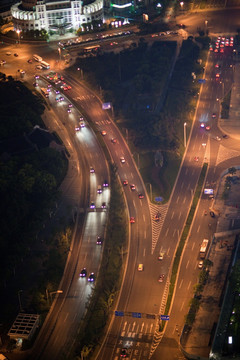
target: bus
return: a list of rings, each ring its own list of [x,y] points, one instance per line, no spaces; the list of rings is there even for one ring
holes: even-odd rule
[[[100,45],[92,45],[94,46],[90,46],[82,48],[80,52],[80,55],[97,55],[99,53],[100,49]]]
[[[46,63],[48,62],[42,61],[41,60],[41,65],[43,69],[50,69],[50,64]]]
[[[41,88],[41,91],[44,96],[48,98],[49,97],[49,93],[47,89],[45,88]]]
[[[208,246],[209,241],[208,239],[204,239],[201,245],[200,250],[200,258],[203,259],[205,258]]]
[[[33,57],[34,60],[40,62],[43,60],[42,57],[41,57],[38,55],[34,54]]]

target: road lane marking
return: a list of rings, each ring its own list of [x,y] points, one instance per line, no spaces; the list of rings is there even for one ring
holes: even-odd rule
[[[145,223],[145,214],[143,214],[143,220]]]
[[[179,200],[179,196],[178,195],[176,202],[177,204]]]
[[[176,231],[176,229],[174,229],[173,236],[174,238]]]
[[[180,312],[183,310],[184,304],[184,300],[180,309]]]
[[[127,321],[124,322],[123,330],[124,332],[127,324]]]
[[[144,237],[146,240],[146,230],[144,230]]]
[[[191,281],[190,281],[187,288],[189,291],[189,289],[191,285]]]
[[[168,227],[165,234],[166,237],[168,235],[169,229]]]
[[[192,246],[192,250],[193,250],[195,246],[195,241]]]
[[[189,264],[189,259],[186,266],[186,270],[187,269]]]
[[[200,226],[199,224],[197,231],[198,234],[200,230]]]
[[[184,204],[186,200],[186,196],[185,196],[183,201],[183,205]]]
[[[171,217],[172,220],[174,216],[174,212],[173,210]]]
[[[136,208],[135,199],[134,201],[133,199],[133,203],[135,210]]]
[[[167,255],[169,255],[170,250],[170,246],[167,251]]]
[[[69,315],[69,313],[67,313],[65,317],[64,321],[65,323]]]
[[[181,186],[181,190],[183,188],[184,184],[184,182],[182,182]]]
[[[182,213],[181,211],[178,218],[180,219],[180,218],[182,214]]]
[[[145,257],[146,253],[146,248],[144,248],[143,253],[143,257]]]
[[[183,281],[183,279],[182,279],[179,285],[179,290],[181,288]]]

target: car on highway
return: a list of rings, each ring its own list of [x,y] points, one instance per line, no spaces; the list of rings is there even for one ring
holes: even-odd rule
[[[225,140],[226,138],[227,140],[228,136],[227,134],[223,134],[222,136]]]
[[[221,138],[218,136],[217,136],[213,138],[216,139],[214,140],[221,141]]]
[[[84,128],[85,126],[84,120],[83,122],[82,119],[79,123],[81,128]]]
[[[34,79],[39,79],[39,75],[36,74],[34,77],[36,78]]]
[[[117,141],[117,139],[116,138],[112,138],[111,141],[111,142],[115,144]]]
[[[126,358],[128,354],[128,349],[124,348],[121,350],[120,358],[121,357],[122,358]]]
[[[54,91],[56,95],[60,94],[60,91],[55,89]]]
[[[31,64],[32,63],[32,59],[28,59],[27,62]]]
[[[1,66],[6,64],[6,60],[2,59],[4,60],[1,60],[0,64]]]
[[[102,193],[102,186],[100,185],[98,185],[97,189],[97,193],[100,194]]]
[[[138,264],[138,271],[140,271],[140,272],[144,270],[144,267],[142,263]]]
[[[74,106],[70,103],[69,105],[68,103],[68,107],[71,108]]]
[[[215,218],[215,213],[212,211],[210,211],[210,216],[213,218]]]
[[[126,160],[125,159],[123,156],[121,158],[120,156],[120,161],[123,165],[124,164]]]
[[[123,180],[123,185],[126,186],[128,185],[128,180],[124,179],[126,180]]]
[[[19,56],[18,53],[14,53],[14,56],[17,57]]]
[[[109,186],[108,181],[105,179],[103,183],[103,187],[105,187],[105,188]]]
[[[6,52],[6,55],[9,56],[11,55],[11,52]]]
[[[212,118],[216,118],[216,113],[212,113]]]
[[[130,217],[130,222],[131,224],[135,223],[135,217]]]
[[[86,268],[83,268],[81,271],[79,276],[82,278],[87,276],[87,272]]]
[[[34,87],[38,87],[39,86],[37,82],[34,82],[33,85]]]
[[[200,126],[201,128],[205,128],[205,123],[201,123]]]
[[[91,202],[90,207],[90,209],[95,209],[96,207],[94,202]]]
[[[136,190],[136,188],[134,184],[131,184],[130,187],[131,190],[134,191]]]
[[[94,282],[95,280],[95,276],[93,272],[89,275],[88,280],[88,282]]]
[[[160,221],[161,214],[159,213],[158,213],[154,215],[153,218],[154,221]]]
[[[71,108],[67,108],[67,112],[70,113],[71,113]]]
[[[208,131],[210,131],[211,127],[209,125],[204,128]]]
[[[103,241],[103,238],[101,236],[97,236],[96,244],[98,245],[102,245]]]
[[[103,130],[102,132],[101,130],[101,135],[104,136],[107,134],[105,130]]]
[[[139,199],[143,199],[144,197],[145,196],[141,193],[139,193],[138,196]]]
[[[42,70],[43,69],[41,65],[37,65],[36,64],[35,69],[40,70]]]
[[[164,280],[164,274],[161,274],[158,279],[158,282],[162,283]]]
[[[108,208],[107,207],[106,202],[102,202],[101,208],[104,209]]]
[[[163,260],[164,254],[163,252],[160,252],[158,258],[158,260],[161,260],[159,261]]]
[[[90,167],[90,173],[95,173],[95,171],[93,167],[91,165]]]
[[[199,161],[199,157],[195,156],[194,159],[194,161],[198,162]]]
[[[201,261],[203,260],[199,261],[198,266],[199,269],[202,269],[203,267],[203,261]]]

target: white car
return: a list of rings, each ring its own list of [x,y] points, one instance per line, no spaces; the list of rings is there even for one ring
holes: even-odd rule
[[[138,264],[138,271],[141,271],[142,272],[144,268],[143,264]]]
[[[121,163],[125,163],[126,161],[124,157],[122,157],[124,156],[120,157],[120,161]]]
[[[199,261],[198,266],[199,269],[202,269],[203,267],[203,261]]]
[[[214,139],[218,141],[221,141],[221,138],[218,136],[217,135]]]

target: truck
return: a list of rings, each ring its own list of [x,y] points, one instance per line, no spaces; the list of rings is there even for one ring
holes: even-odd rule
[[[209,240],[208,239],[204,239],[201,245],[200,250],[200,258],[203,259],[204,259],[206,255],[209,242]]]

